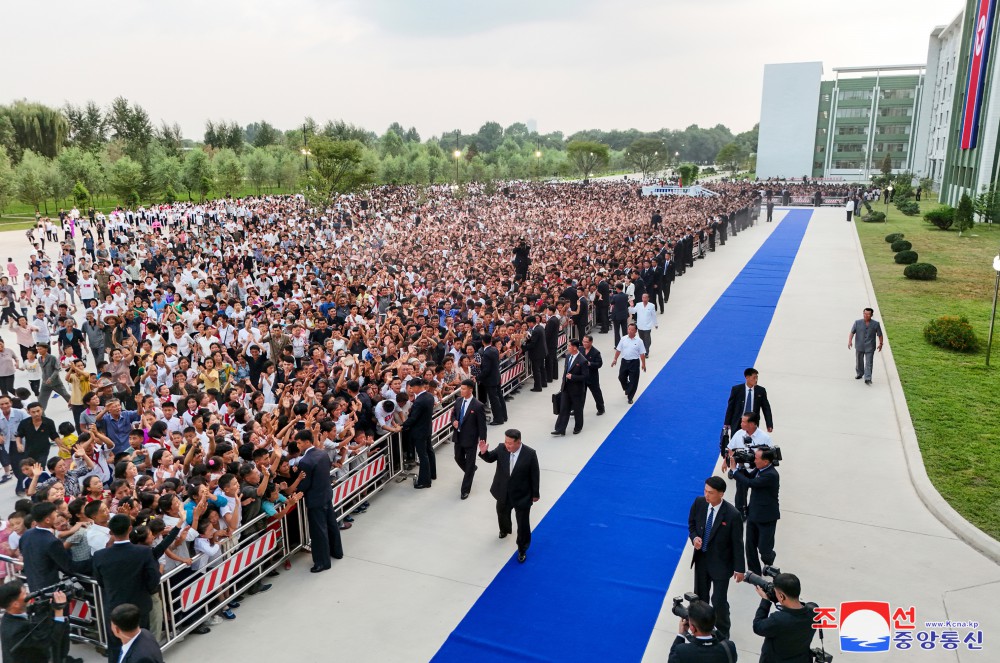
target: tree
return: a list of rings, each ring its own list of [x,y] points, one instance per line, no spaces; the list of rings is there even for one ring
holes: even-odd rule
[[[270,152],[260,148],[255,148],[244,154],[244,165],[247,178],[254,187],[258,196],[260,195],[262,187],[265,186],[270,179],[275,166],[275,161]]]
[[[124,204],[135,205],[140,201],[140,191],[144,186],[142,165],[127,155],[112,164],[109,173],[109,187],[113,194],[119,198]]]
[[[97,157],[93,152],[85,151],[82,147],[72,146],[62,151],[56,159],[56,164],[64,177],[69,183],[81,182],[88,191],[96,191],[103,176],[100,163]]]
[[[349,192],[372,182],[376,173],[371,164],[364,160],[364,147],[358,140],[342,141],[332,140],[324,136],[317,136],[310,146],[316,167],[310,172],[311,183],[328,197],[341,193]]]
[[[607,145],[591,141],[575,140],[567,144],[566,149],[569,158],[577,170],[586,181],[594,171],[606,166],[609,160],[609,150]]]
[[[72,196],[76,205],[79,207],[84,207],[90,198],[90,193],[81,181],[76,181],[76,182],[72,190]]]
[[[17,192],[17,187],[14,170],[13,170],[10,159],[4,146],[0,145],[0,215],[3,212]]]
[[[495,151],[500,145],[503,139],[503,128],[498,122],[490,121],[481,126],[476,136],[476,143],[481,153],[487,153]]]
[[[988,186],[984,185],[982,191],[978,194],[973,202],[973,206],[975,213],[979,215],[981,222],[991,224],[1000,219],[1000,188],[995,181]]]
[[[130,105],[124,97],[119,96],[113,100],[106,117],[114,139],[121,141],[124,145],[125,152],[135,160],[141,160],[144,152],[153,138],[154,132],[147,112],[137,104]]]
[[[279,131],[266,121],[260,121],[262,122],[249,124],[246,129],[246,139],[256,147],[260,148],[279,143],[281,135]]]
[[[680,165],[677,169],[681,182],[682,186],[693,186],[696,182],[699,168],[696,164],[686,163]]]
[[[891,156],[888,152],[884,157],[881,163],[880,168],[881,172],[885,178],[890,178],[892,171],[892,161]]]
[[[47,160],[44,178],[48,195],[56,200],[60,204],[71,195],[74,182],[70,180],[63,174],[54,160]]]
[[[972,228],[974,221],[973,216],[974,212],[974,208],[972,200],[968,194],[963,194],[955,213],[955,225],[959,231],[959,237],[963,232]]]
[[[69,123],[62,111],[37,103],[19,100],[6,107],[0,107],[0,117],[6,117],[10,128],[13,132],[16,153],[9,155],[16,161],[20,160],[22,152],[30,150],[38,155],[51,158],[56,156],[65,145],[69,132]]]
[[[723,146],[719,151],[715,158],[715,163],[723,165],[729,170],[734,173],[739,170],[739,165],[746,160],[748,154],[735,140]]]
[[[63,111],[69,123],[69,140],[71,144],[79,147],[84,150],[94,152],[107,141],[107,123],[100,107],[93,101],[88,101],[85,106],[79,107],[68,103],[64,106]]]
[[[270,155],[273,161],[272,170],[269,176],[270,181],[274,182],[275,186],[280,189],[287,189],[291,188],[298,178],[300,174],[301,161],[296,154],[286,149],[276,146],[271,146],[265,149]]]
[[[45,178],[48,167],[47,161],[41,156],[30,150],[25,150],[15,172],[16,194],[18,199],[38,210],[46,201],[48,191]]]
[[[400,134],[390,128],[381,138],[379,142],[380,152],[383,157],[392,156],[394,157],[402,155],[404,148],[404,142]]]
[[[245,173],[242,164],[232,149],[224,148],[215,155],[213,162],[216,178],[226,195],[237,195],[242,186]]]
[[[632,168],[640,171],[644,180],[650,173],[660,170],[666,162],[666,151],[664,146],[659,140],[652,138],[639,138],[627,148],[626,157],[626,163]]]
[[[199,193],[201,201],[212,188],[214,176],[211,162],[207,154],[202,150],[197,148],[187,152],[183,165],[182,184],[188,192],[189,199],[192,199],[192,193]]]
[[[177,122],[169,126],[166,121],[163,121],[155,133],[156,140],[165,150],[170,155],[176,157],[180,156],[184,139],[181,127]]]
[[[175,194],[177,190],[183,186],[183,166],[180,158],[164,151],[150,154],[150,165],[149,163],[151,185],[152,189],[163,194],[166,199]]]

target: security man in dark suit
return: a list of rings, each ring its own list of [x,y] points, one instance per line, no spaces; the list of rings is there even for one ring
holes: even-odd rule
[[[466,379],[461,382],[458,397],[455,402],[452,413],[453,441],[456,462],[464,473],[460,494],[463,501],[469,497],[476,468],[476,448],[481,441],[485,442],[487,438],[487,430],[485,406],[473,396],[475,385],[474,380]]]
[[[767,433],[773,432],[773,426],[772,415],[766,389],[758,384],[758,372],[753,366],[744,370],[745,382],[733,386],[727,402],[727,407],[724,420],[724,426],[732,435],[740,429],[740,422],[743,415],[750,412],[758,415],[758,421],[762,413],[766,424]]]
[[[766,222],[772,222],[774,206],[774,203],[770,196],[769,196],[766,203]]]
[[[136,606],[129,604],[124,604],[117,607],[112,611],[111,620],[113,635],[129,647],[120,663],[163,663],[163,656],[159,645],[156,639],[149,630],[140,626],[140,611]]]
[[[478,378],[479,383],[484,389],[490,405],[492,420],[489,425],[502,425],[507,419],[506,405],[501,392],[500,356],[498,350],[494,345],[492,335],[484,334],[482,338],[483,346],[481,357],[480,372]]]
[[[655,286],[654,291],[655,299],[653,302],[658,308],[660,314],[663,314],[665,310],[665,297],[664,293],[665,271],[665,265],[662,259],[655,260],[654,275]]]
[[[711,602],[715,612],[714,621],[722,638],[728,639],[731,625],[730,610],[727,597],[729,580],[734,578],[741,583],[745,572],[742,518],[736,508],[723,499],[727,485],[725,480],[715,475],[705,480],[704,496],[696,498],[689,512],[689,537],[694,547],[692,565],[695,570],[694,590],[702,601]]]
[[[131,543],[128,536],[132,525],[130,516],[118,514],[111,518],[108,524],[112,540],[111,546],[94,552],[92,564],[94,577],[102,589],[107,634],[112,632],[110,617],[114,609],[122,604],[131,604],[138,607],[140,614],[140,625],[144,628],[149,628],[149,616],[152,609],[151,594],[157,590],[161,577],[159,566],[150,547]],[[118,663],[123,642],[112,635],[108,637],[108,663]]]
[[[607,277],[607,270],[603,268],[599,272],[601,277],[597,285],[597,295],[594,303],[595,307],[596,321],[600,329],[599,333],[608,333],[610,326],[610,319],[609,315],[611,300],[611,287]]]
[[[761,648],[760,663],[810,663],[813,659],[809,649],[816,630],[812,628],[815,616],[813,604],[802,604],[799,599],[800,595],[800,581],[795,575],[788,573],[780,573],[773,580],[775,596],[782,609],[770,614],[772,602],[760,587],[755,587],[762,599],[754,617],[753,626],[754,633],[765,638]]]
[[[746,552],[747,568],[754,573],[761,574],[761,564],[773,565],[776,555],[774,549],[775,534],[777,521],[780,517],[779,501],[778,497],[780,484],[779,474],[773,466],[774,452],[769,448],[755,449],[754,469],[749,472],[743,468],[736,470],[735,459],[730,459],[731,474],[738,484],[747,486],[750,490],[746,528]]]
[[[61,591],[52,592],[52,620],[47,620],[38,624],[31,621],[27,613],[27,588],[22,580],[15,579],[0,586],[0,608],[5,612],[0,620],[0,643],[3,663],[47,663],[53,660],[69,662],[83,660],[64,656],[63,649],[68,650],[69,624],[64,614],[67,606],[67,596]]]
[[[330,458],[324,447],[324,436],[318,435],[318,426],[315,431],[306,429],[296,433],[295,439],[299,447],[303,452],[297,465],[298,470],[305,475],[299,486],[299,491],[303,494],[311,539],[311,551],[313,562],[310,573],[319,573],[332,567],[331,559],[342,559],[343,553],[340,531],[333,508],[333,493],[330,475],[331,467]]]
[[[624,286],[621,284],[616,284],[615,289],[615,293],[611,298],[611,319],[614,329],[616,347],[620,340],[627,332],[627,327],[629,316],[629,302],[628,298],[624,293]]]
[[[561,388],[559,411],[558,417],[552,435],[564,436],[571,412],[574,414],[574,434],[580,433],[583,426],[583,410],[587,388],[588,364],[586,359],[580,351],[581,342],[577,339],[571,339],[568,344],[567,356],[564,365],[564,373]]]
[[[60,571],[65,575],[72,575],[70,555],[54,533],[56,505],[50,501],[33,505],[30,511],[35,525],[20,538],[19,547],[24,563],[24,571],[30,587],[40,589],[58,583],[60,579]]]
[[[601,354],[593,344],[593,335],[587,335],[583,337],[581,353],[588,362],[588,368],[586,384],[587,388],[594,397],[597,408],[597,416],[605,414],[605,404],[599,380],[599,370],[603,365],[603,359]],[[586,391],[584,394],[584,405],[586,398]]]
[[[540,470],[535,450],[521,443],[521,432],[516,429],[507,429],[505,433],[504,443],[489,451],[485,441],[479,443],[479,457],[489,463],[497,462],[497,468],[490,490],[491,494],[496,500],[500,540],[512,533],[511,510],[514,510],[518,530],[516,539],[519,563],[526,561],[526,552],[531,542],[530,513],[531,505],[540,499]]]
[[[715,612],[707,603],[701,600],[691,601],[688,610],[688,618],[680,620],[678,635],[671,647],[667,663],[735,663],[737,659],[737,651],[734,643],[723,637],[712,634],[716,619]]]
[[[673,247],[673,259],[676,269],[676,276],[683,276],[686,270],[685,245],[684,236],[676,240]]]
[[[642,273],[640,270],[636,269],[631,276],[633,288],[632,299],[635,301],[641,301],[643,293],[647,291],[645,282],[642,277]]]
[[[414,479],[414,488],[419,489],[431,487],[432,481],[436,479],[436,461],[431,444],[431,438],[433,434],[433,423],[434,397],[425,391],[425,383],[422,378],[417,377],[410,380],[408,384],[412,397],[412,404],[407,418],[402,425],[403,432],[409,434],[415,449],[419,462],[418,476]]]
[[[561,320],[557,314],[557,308],[554,304],[547,307],[548,317],[545,324],[544,333],[546,343],[545,370],[547,382],[553,382],[559,380],[558,371],[558,346],[561,327]]]
[[[644,262],[641,274],[641,278],[643,282],[645,290],[650,296],[650,301],[655,305],[659,293],[660,283],[654,264],[648,260]],[[641,295],[636,295],[636,300],[641,302]]]
[[[547,353],[546,341],[544,327],[535,316],[531,315],[526,318],[526,322],[530,327],[528,335],[523,344],[523,349],[527,356],[531,367],[533,382],[533,387],[531,391],[540,392],[547,386],[548,382],[545,366],[545,360]]]

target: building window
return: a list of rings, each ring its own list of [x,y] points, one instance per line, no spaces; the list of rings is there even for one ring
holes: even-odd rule
[[[864,100],[868,101],[871,100],[872,94],[872,90],[841,90],[839,96],[840,101],[849,100]]]
[[[862,167],[862,162],[858,160],[837,160],[833,162],[833,168],[842,170],[846,169],[850,170],[854,170],[858,169]]]
[[[839,119],[850,118],[868,118],[870,113],[869,108],[838,108],[835,116]]]
[[[876,126],[875,131],[876,135],[883,135],[887,134],[898,135],[910,135],[910,125],[889,124]]]
[[[841,153],[843,152],[856,153],[860,152],[862,153],[866,152],[866,145],[862,143],[837,143],[835,146],[835,152]]]
[[[825,151],[825,146],[821,145],[817,145],[816,148],[816,153],[824,153]]]
[[[910,99],[914,98],[914,89],[910,88],[904,89],[885,89],[881,90],[881,99],[887,100],[896,99]]]
[[[868,126],[839,126],[837,129],[837,135],[843,136],[848,135],[868,135]]]
[[[913,107],[888,107],[888,108],[879,108],[879,116],[884,117],[908,117],[912,116]]]

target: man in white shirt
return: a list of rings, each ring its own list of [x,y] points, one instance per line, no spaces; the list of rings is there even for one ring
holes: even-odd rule
[[[729,459],[735,449],[755,449],[761,447],[769,447],[773,444],[768,433],[759,428],[759,415],[752,412],[744,413],[741,420],[741,429],[732,435],[722,467],[724,473],[729,470]],[[738,483],[734,504],[739,512],[745,516],[747,504],[747,489],[744,484]],[[754,468],[753,463],[746,463],[742,465],[748,472]]]
[[[635,323],[629,323],[626,336],[622,337],[616,347],[616,353],[611,365],[613,368],[621,357],[622,363],[619,373],[619,381],[628,399],[628,403],[632,404],[637,388],[640,369],[644,372],[646,371],[645,358],[645,344],[637,335],[637,327]]]
[[[651,330],[658,327],[656,308],[654,304],[650,302],[648,293],[643,293],[641,302],[629,308],[629,312],[634,315],[639,336],[642,340],[644,344],[646,357],[648,357],[649,349],[651,345]]]
[[[106,548],[110,539],[110,531],[107,525],[111,515],[107,505],[103,500],[99,500],[88,503],[84,509],[84,515],[91,519],[92,523],[87,527],[86,534],[86,539],[92,554],[98,550],[102,550]]]

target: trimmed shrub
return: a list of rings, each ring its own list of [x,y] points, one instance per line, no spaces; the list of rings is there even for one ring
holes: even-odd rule
[[[874,211],[862,217],[862,222],[871,223],[884,223],[886,219],[886,215],[882,212]]]
[[[934,209],[930,210],[924,214],[924,219],[932,224],[936,227],[942,230],[948,230],[954,222],[956,209],[947,205],[942,205]]]
[[[920,212],[919,203],[913,200],[901,200],[895,204],[898,210],[905,215],[910,216],[917,216]]]
[[[904,270],[904,277],[915,280],[923,280],[927,281],[936,279],[937,274],[937,270],[934,265],[927,263],[914,263],[906,266]]]
[[[896,253],[894,259],[895,263],[909,265],[917,262],[918,258],[918,254],[914,251],[910,250],[904,250]]]
[[[891,233],[885,237],[885,242],[890,244],[900,240],[904,239],[905,235],[902,233]]]
[[[978,347],[978,341],[971,325],[965,317],[951,316],[942,316],[929,322],[923,332],[925,340],[935,346],[959,352],[974,352]]]
[[[909,241],[900,239],[896,241],[891,244],[891,249],[893,252],[908,251],[912,249],[912,245]]]

